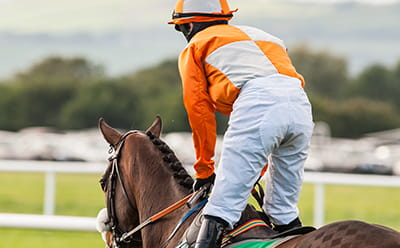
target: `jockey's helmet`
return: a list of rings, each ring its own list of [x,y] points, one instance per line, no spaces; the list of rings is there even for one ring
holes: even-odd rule
[[[238,10],[230,10],[227,0],[178,0],[172,15],[172,19],[168,24],[184,24],[194,22],[208,22],[225,20],[226,21],[230,20],[233,16],[232,13]]]

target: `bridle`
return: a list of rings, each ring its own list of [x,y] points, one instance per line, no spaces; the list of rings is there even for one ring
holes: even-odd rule
[[[121,151],[127,137],[132,134],[138,133],[140,132],[135,130],[125,133],[115,145],[110,145],[109,153],[112,155],[107,159],[110,161],[111,171],[108,178],[104,178],[100,181],[103,191],[105,191],[106,182],[108,183],[107,196],[107,209],[109,221],[110,226],[112,231],[113,247],[118,248],[121,243],[128,243],[133,245],[137,245],[141,246],[143,240],[139,239],[135,239],[131,236],[127,238],[122,239],[122,236],[126,233],[119,227],[116,213],[115,202],[116,186],[118,181],[119,182],[124,196],[132,210],[137,211],[136,205],[132,201],[129,197],[124,183],[120,174],[120,170],[119,166],[118,161],[120,157]]]
[[[191,206],[205,193],[206,188],[204,187],[197,191],[188,195],[182,199],[150,217],[129,231],[124,231],[119,227],[116,212],[115,202],[116,186],[118,181],[120,185],[123,193],[131,209],[136,212],[138,211],[136,206],[129,197],[124,183],[120,174],[120,170],[118,162],[121,154],[121,151],[127,137],[132,134],[141,133],[140,131],[135,130],[125,133],[115,145],[110,145],[109,153],[112,155],[109,158],[110,164],[107,170],[111,169],[109,175],[106,174],[107,178],[103,177],[100,181],[103,191],[107,191],[107,210],[109,222],[107,223],[111,226],[112,234],[112,239],[113,247],[118,248],[121,243],[130,244],[133,246],[142,246],[142,240],[133,238],[133,235],[146,226],[153,223],[159,219],[185,205],[192,209],[186,214],[166,241],[161,245],[164,246],[169,241],[186,219],[205,204],[207,200],[204,200],[195,206]],[[154,135],[149,131],[144,133],[151,138]],[[105,187],[108,182],[107,188]]]

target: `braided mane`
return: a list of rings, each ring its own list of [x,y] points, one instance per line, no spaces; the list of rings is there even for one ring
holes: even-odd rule
[[[167,164],[168,162],[169,167],[173,172],[174,177],[178,180],[178,183],[186,188],[191,189],[194,181],[193,179],[184,168],[182,164],[168,145],[159,138],[154,135],[149,131],[145,133],[150,139],[153,144],[163,153],[163,162],[164,160]]]

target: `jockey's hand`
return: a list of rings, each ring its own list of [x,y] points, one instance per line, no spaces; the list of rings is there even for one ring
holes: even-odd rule
[[[215,178],[216,176],[214,172],[210,177],[202,179],[196,179],[193,185],[193,191],[197,191],[198,190],[203,186],[207,186],[209,188],[206,190],[207,194],[208,194],[211,189],[213,184],[214,184]]]

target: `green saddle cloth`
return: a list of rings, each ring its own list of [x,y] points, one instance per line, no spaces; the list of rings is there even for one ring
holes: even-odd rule
[[[281,240],[276,240],[274,241],[255,241],[247,242],[233,247],[235,248],[269,248],[276,243],[280,241]]]

